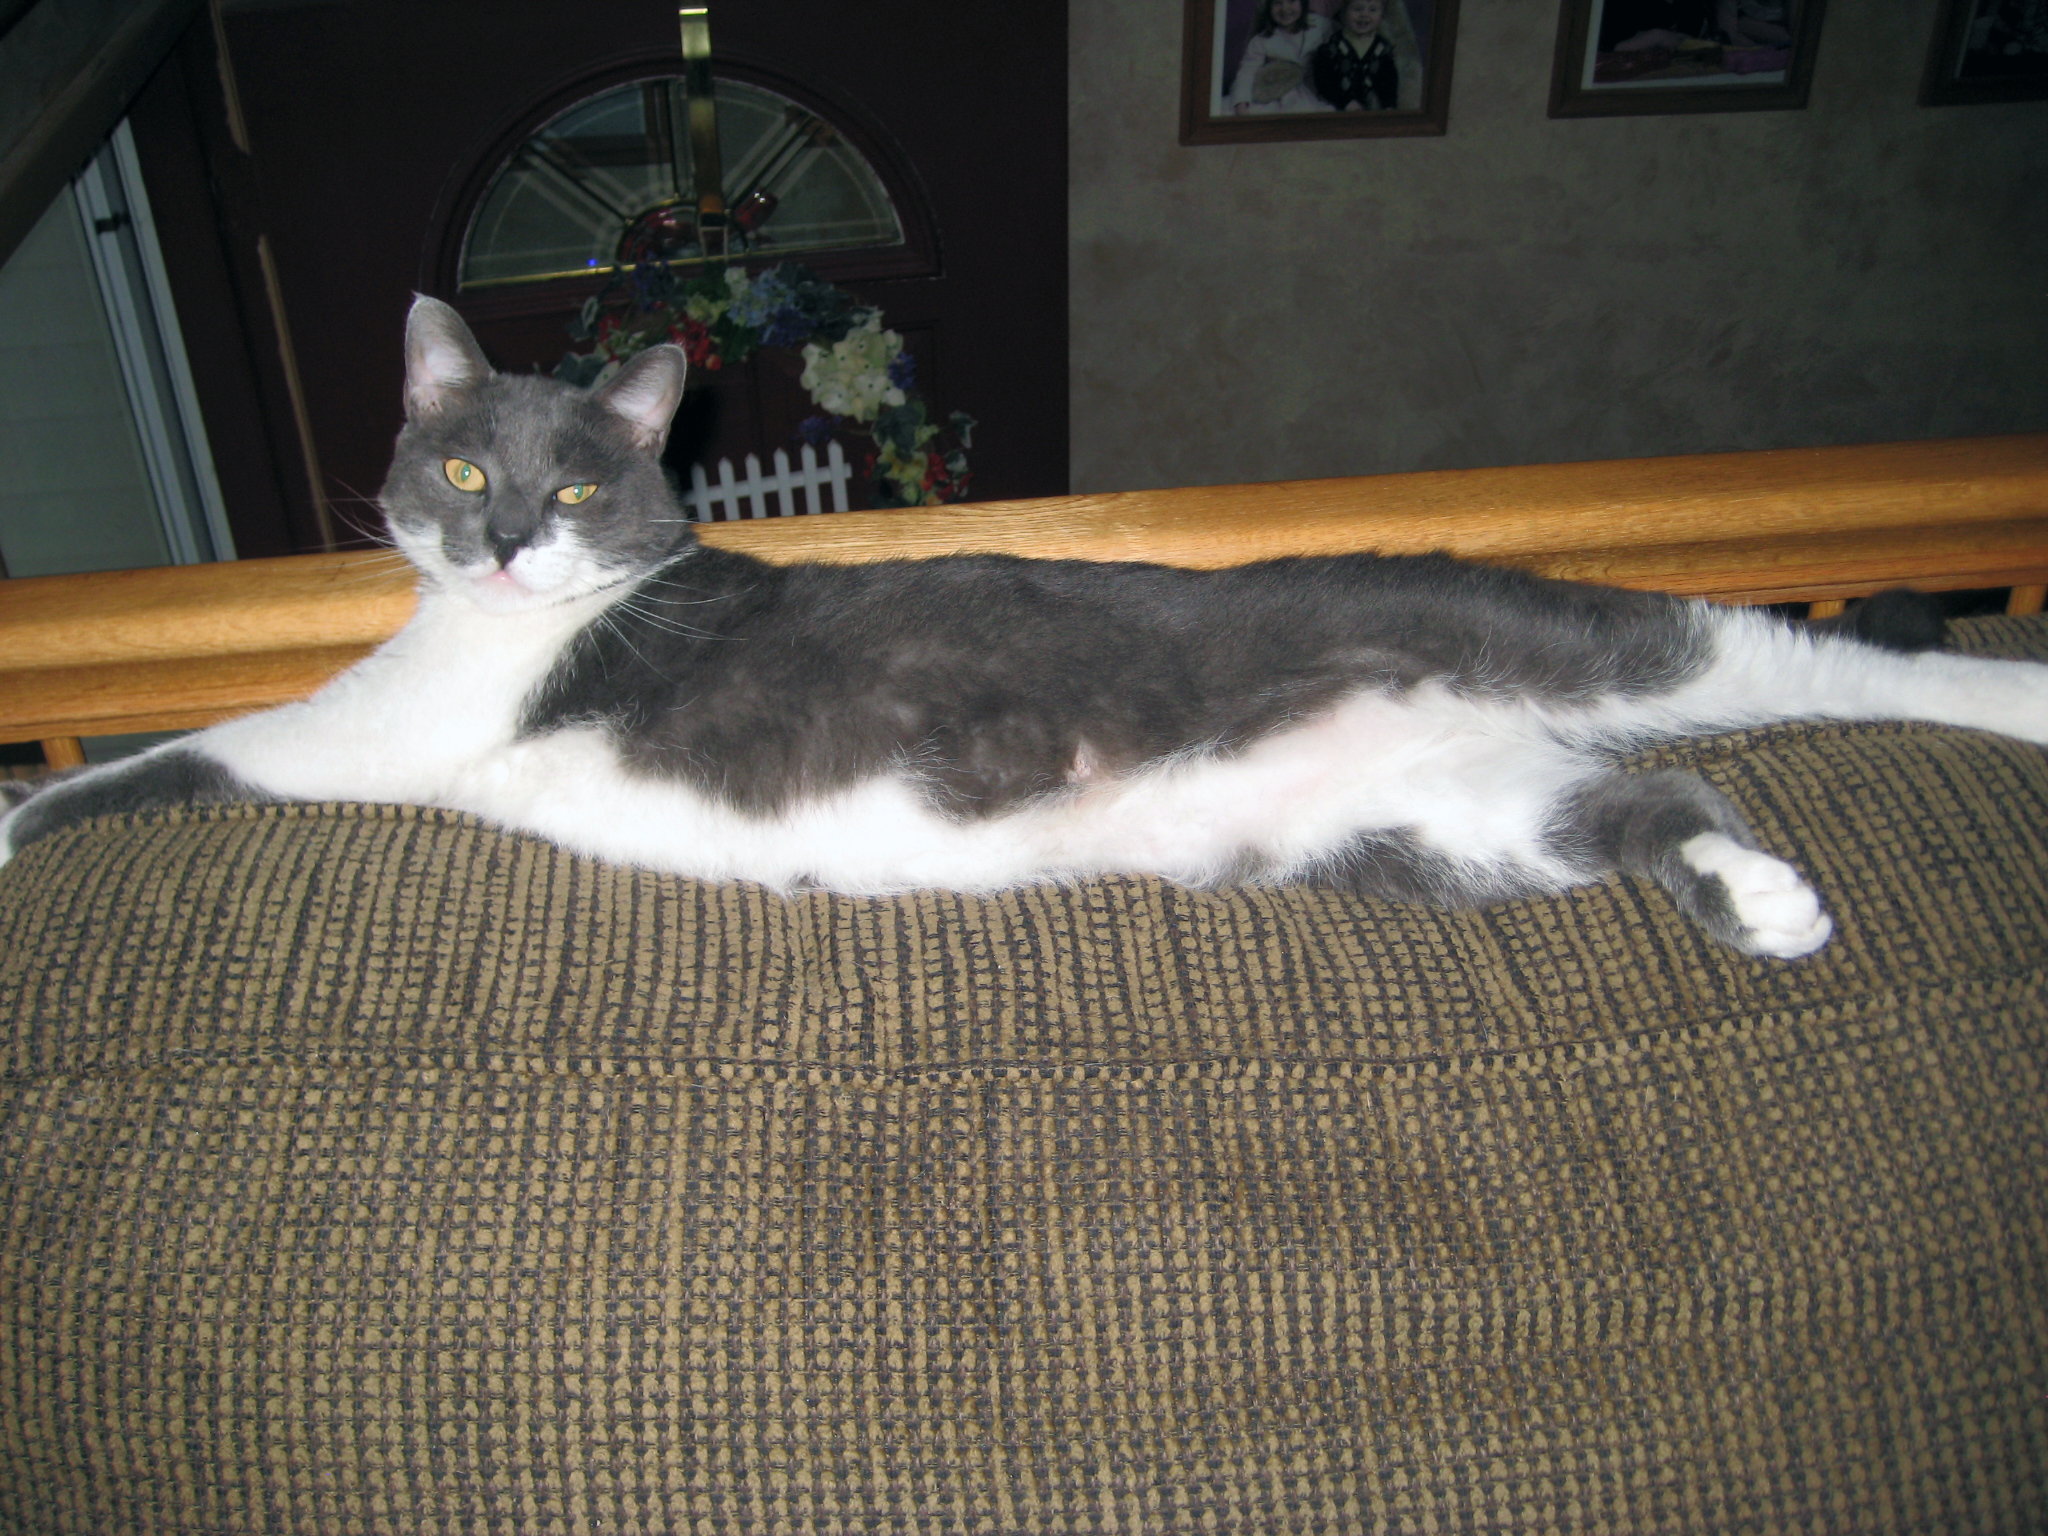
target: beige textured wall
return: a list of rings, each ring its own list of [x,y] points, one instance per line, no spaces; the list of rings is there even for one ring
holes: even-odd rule
[[[1072,487],[1077,491],[2048,429],[2048,102],[1923,109],[1914,104],[1936,0],[1831,0],[1806,110],[1562,121],[1545,116],[1557,0],[1464,0],[1446,138],[1183,148],[1177,142],[1179,0],[1091,0],[1071,6]]]

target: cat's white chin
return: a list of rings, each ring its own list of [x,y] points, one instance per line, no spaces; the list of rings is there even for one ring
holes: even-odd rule
[[[463,573],[460,578],[460,588],[473,604],[487,614],[514,614],[551,606],[580,595],[583,589],[571,583],[562,583],[551,589],[531,587],[508,569],[493,568],[482,574]]]
[[[457,569],[448,584],[461,593],[475,608],[490,616],[520,615],[572,604],[619,584],[620,573],[592,568],[580,569],[548,579],[519,571],[516,564],[513,568]]]

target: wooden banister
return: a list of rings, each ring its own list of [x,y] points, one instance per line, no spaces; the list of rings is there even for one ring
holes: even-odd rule
[[[2048,433],[2018,436],[1201,487],[701,526],[704,541],[776,561],[863,561],[975,550],[1214,567],[1288,554],[1443,550],[1554,576],[1744,602],[1836,601],[1903,584],[1930,590],[2015,587],[2014,610],[2038,605],[2048,574]],[[413,609],[412,574],[394,555],[343,554],[0,582],[0,740],[18,741],[185,728],[303,696],[396,631]]]
[[[2048,574],[2048,433],[2021,436],[1560,464],[1132,492],[840,516],[794,528],[755,523],[718,526],[708,539],[771,559],[863,560],[974,549],[1053,557],[1154,560],[1192,566],[1221,566],[1287,554],[1372,550],[1403,554],[1438,549],[1560,576],[1756,602],[1867,594],[1910,573],[1944,587],[1989,586]]]
[[[410,616],[415,602],[413,570],[393,554],[343,553],[0,581],[0,740],[19,741],[191,728],[306,695],[394,634]]]

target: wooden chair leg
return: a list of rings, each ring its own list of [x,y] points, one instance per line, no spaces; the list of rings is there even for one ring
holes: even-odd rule
[[[1846,607],[1846,600],[1840,599],[1816,600],[1810,603],[1807,616],[1810,621],[1834,617],[1843,613]]]
[[[2008,615],[2019,616],[2033,615],[2043,611],[2044,597],[2048,597],[2048,585],[2014,586],[2010,591],[2006,611]]]
[[[81,740],[76,737],[56,737],[42,740],[41,744],[46,764],[52,769],[63,769],[85,766],[86,759]]]

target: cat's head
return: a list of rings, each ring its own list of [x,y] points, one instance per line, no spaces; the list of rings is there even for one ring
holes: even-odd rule
[[[634,357],[611,379],[586,391],[538,376],[494,373],[463,320],[445,303],[419,296],[409,313],[406,331],[406,419],[379,499],[399,548],[436,584],[462,592],[487,611],[509,613],[564,602],[647,573],[691,540],[683,508],[658,461],[682,393],[687,359],[678,346],[656,346]]]

